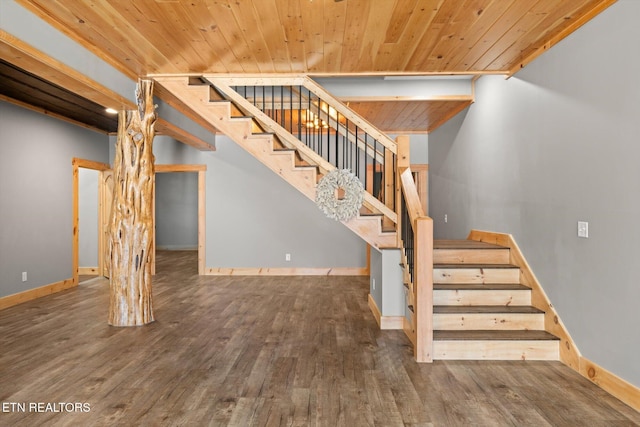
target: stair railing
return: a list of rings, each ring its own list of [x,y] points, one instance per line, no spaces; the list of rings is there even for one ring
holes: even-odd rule
[[[400,186],[397,196],[397,204],[400,208],[399,223],[399,247],[403,249],[402,259],[404,270],[403,280],[406,288],[409,323],[405,322],[404,332],[412,342],[414,347],[414,356],[417,362],[432,362],[433,358],[433,220],[424,214],[421,202],[410,166],[409,155],[409,139],[405,136],[400,136],[396,139],[398,150],[398,179]]]
[[[206,75],[202,77],[212,84],[246,114],[250,115],[267,131],[276,133],[284,147],[296,148],[303,159],[319,165],[321,174],[334,169],[348,169],[359,178],[370,197],[365,197],[365,207],[375,213],[383,213],[388,226],[397,223],[396,202],[397,175],[395,169],[397,148],[395,142],[347,107],[306,76],[276,77],[223,77],[216,75]],[[295,138],[295,142],[280,133],[282,129]],[[298,140],[307,149],[301,149],[297,144]]]

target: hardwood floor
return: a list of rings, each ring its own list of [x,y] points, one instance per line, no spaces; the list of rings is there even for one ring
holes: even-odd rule
[[[347,426],[459,426],[640,426],[640,414],[558,362],[496,362],[438,361],[432,364],[416,364],[412,359],[412,349],[401,331],[379,331],[367,305],[368,281],[366,277],[197,277],[196,252],[159,253],[154,288],[156,323],[139,328],[116,328],[107,326],[108,292],[106,281],[93,281],[80,287],[0,311],[0,426],[228,425]],[[65,412],[74,407],[60,403],[78,403],[86,411]],[[32,409],[57,410],[62,412],[36,412]]]

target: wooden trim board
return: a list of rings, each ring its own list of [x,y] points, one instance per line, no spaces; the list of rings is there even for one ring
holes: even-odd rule
[[[545,330],[550,333],[560,338],[560,360],[575,370],[579,370],[579,362],[580,354],[562,321],[527,262],[514,239],[510,234],[498,233],[476,230],[472,230],[467,239],[500,245],[510,248],[510,264],[520,267],[520,283],[531,288],[531,305],[545,312]]]
[[[78,158],[72,158],[72,214],[73,223],[72,248],[72,279],[75,285],[78,285],[79,255],[79,168],[95,170],[102,172],[110,170],[110,165],[100,162]],[[99,265],[103,262],[102,258],[104,254],[99,253]],[[102,219],[98,218],[101,224]]]
[[[236,275],[240,276],[318,276],[322,275],[329,276],[367,276],[368,274],[366,267],[340,267],[336,268],[206,268],[205,275],[224,276]]]
[[[100,271],[99,267],[78,267],[78,274],[81,275],[97,275]]]
[[[208,170],[206,164],[154,164],[155,169],[155,173],[160,173],[183,172],[199,172]]]
[[[633,385],[589,360],[580,356],[580,367],[578,371],[580,374],[607,392],[638,411],[640,411],[640,388]]]
[[[206,232],[206,176],[207,166],[204,164],[155,164],[155,173],[174,173],[193,172],[198,174],[197,194],[198,202],[198,243],[197,247],[198,253],[198,275],[207,275],[205,266]],[[154,251],[152,272],[155,276],[155,233],[154,236]],[[154,191],[153,221],[155,225],[155,188]]]
[[[640,411],[640,389],[587,359],[582,356],[559,317],[516,243],[513,235],[476,230],[472,230],[467,239],[500,245],[510,248],[510,262],[521,267],[521,283],[531,288],[532,296],[532,306],[545,311],[545,330],[561,338],[559,360],[609,393],[633,408]]]
[[[402,330],[404,322],[404,316],[382,316],[380,311],[378,308],[376,303],[371,294],[368,294],[368,305],[378,325],[381,330]]]
[[[26,302],[48,295],[62,291],[77,286],[72,277],[68,279],[40,287],[31,289],[21,292],[0,298],[0,310],[7,308]]]

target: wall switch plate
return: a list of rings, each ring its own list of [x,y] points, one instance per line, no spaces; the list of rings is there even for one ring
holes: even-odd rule
[[[27,281],[27,272],[22,272],[22,281],[25,282]]]
[[[291,254],[287,253],[285,255],[285,261],[291,261]]]
[[[372,285],[374,291],[376,288],[376,282],[374,277],[372,280]]]
[[[584,238],[588,238],[588,222],[584,221],[578,221],[578,237]]]

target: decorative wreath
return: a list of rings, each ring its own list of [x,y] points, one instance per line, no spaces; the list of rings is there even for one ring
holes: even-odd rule
[[[337,220],[345,221],[350,219],[357,215],[363,203],[365,190],[361,182],[352,172],[347,169],[334,169],[322,177],[317,186],[315,200],[318,207],[330,218]],[[340,189],[344,191],[344,197],[338,199],[338,192]]]

